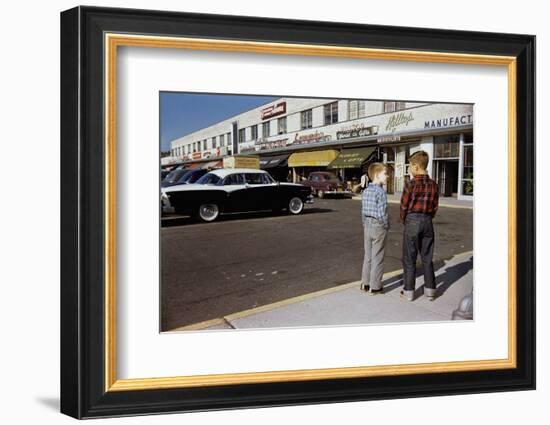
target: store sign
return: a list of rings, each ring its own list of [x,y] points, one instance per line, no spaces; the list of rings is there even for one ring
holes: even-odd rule
[[[374,135],[378,133],[378,126],[366,126],[363,124],[356,124],[349,127],[345,127],[335,133],[338,140],[344,139],[348,139],[362,137]]]
[[[461,125],[465,125],[472,124],[472,114],[468,115],[465,115],[450,117],[434,120],[429,120],[424,122],[424,128],[429,128],[427,129],[436,128],[449,127]]]
[[[254,152],[257,150],[258,150],[256,146],[252,145],[253,146],[241,146],[239,152],[242,153]]]
[[[409,122],[414,120],[412,113],[411,111],[407,114],[402,112],[401,113],[395,114],[390,117],[386,126],[385,130],[391,132],[395,131],[399,127],[404,127],[408,126]]]
[[[312,143],[327,142],[331,140],[331,136],[317,131],[317,132],[305,135],[299,135],[297,132],[293,141],[293,144],[307,144]]]
[[[401,136],[384,136],[386,137],[381,137],[377,139],[377,143],[385,143],[400,142],[401,140]]]
[[[287,143],[289,139],[287,138],[283,138],[285,139],[268,140],[264,139],[258,139],[256,142],[258,151],[259,150],[264,150],[282,148],[286,147]]]
[[[270,118],[286,113],[286,102],[280,102],[278,103],[270,106],[261,110],[261,118],[262,120]]]
[[[192,159],[201,159],[202,155],[201,152],[194,152],[192,155]]]

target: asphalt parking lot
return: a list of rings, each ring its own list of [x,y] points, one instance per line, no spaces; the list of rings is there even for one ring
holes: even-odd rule
[[[283,214],[257,213],[226,216],[213,223],[196,223],[187,218],[175,218],[163,221],[161,232],[161,328],[165,331],[316,291],[360,280],[363,255],[363,238],[360,212],[361,202],[353,199],[316,199],[314,205],[307,205],[301,215],[295,216]],[[435,220],[436,240],[434,260],[437,269],[444,261],[459,253],[472,250],[472,223],[473,213],[471,209],[441,207]],[[401,248],[402,226],[399,222],[399,205],[389,204],[391,225],[385,259],[385,272],[401,269]]]

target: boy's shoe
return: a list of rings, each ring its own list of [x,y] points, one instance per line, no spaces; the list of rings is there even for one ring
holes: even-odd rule
[[[384,293],[384,289],[382,288],[378,289],[372,289],[369,291],[369,295],[373,296],[375,295],[379,295]]]
[[[370,290],[370,285],[366,285],[362,284],[360,286],[360,290],[365,292],[369,292]]]
[[[436,297],[436,289],[434,288],[428,288],[424,287],[423,289],[424,295],[429,301],[434,301]]]
[[[401,290],[400,293],[400,297],[405,300],[410,302],[413,301],[414,297],[414,291],[408,290]]]

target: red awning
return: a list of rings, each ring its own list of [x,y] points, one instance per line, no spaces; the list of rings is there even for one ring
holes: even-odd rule
[[[191,163],[185,164],[186,168],[189,170],[200,168],[205,163],[199,162],[195,162],[197,163]]]

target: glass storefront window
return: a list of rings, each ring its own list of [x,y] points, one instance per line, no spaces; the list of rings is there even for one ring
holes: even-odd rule
[[[463,168],[462,191],[463,195],[472,196],[474,191],[473,185],[474,171],[473,164],[474,166],[473,157],[473,144],[465,144],[463,150]]]
[[[472,196],[474,195],[473,181],[465,180],[463,180],[463,195]]]
[[[386,157],[386,162],[395,162],[395,151],[394,147],[383,147],[381,151]]]
[[[460,142],[459,135],[452,135],[448,136],[438,136],[434,137],[434,159],[455,158],[459,158]]]

